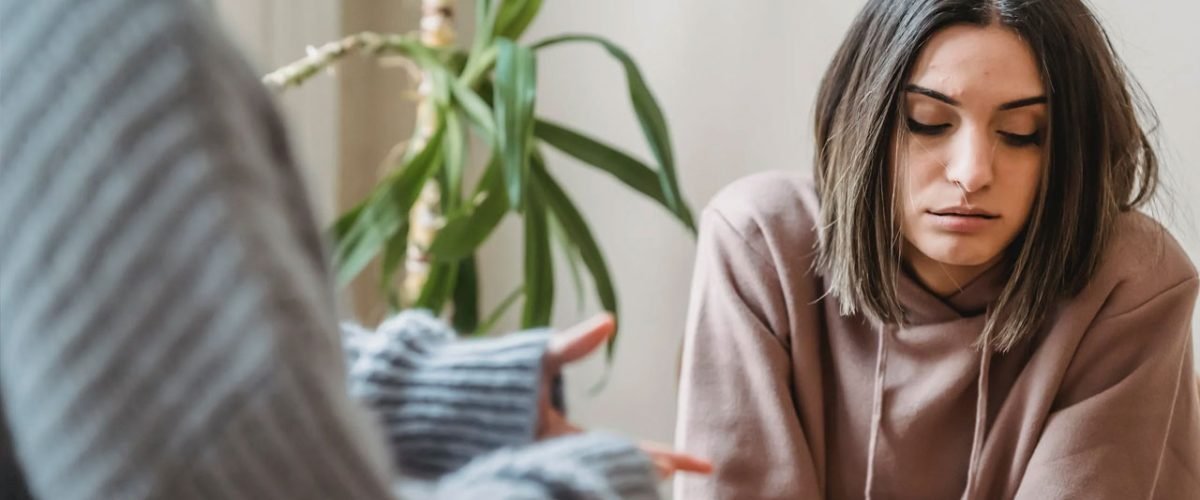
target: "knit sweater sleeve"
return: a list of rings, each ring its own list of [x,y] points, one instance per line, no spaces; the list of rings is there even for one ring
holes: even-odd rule
[[[548,334],[541,331],[524,332],[490,339],[459,340],[449,326],[426,311],[405,311],[383,322],[376,331],[368,331],[357,325],[345,324],[342,329],[349,370],[349,386],[351,395],[370,408],[387,435],[396,464],[402,473],[419,478],[434,478],[458,469],[475,457],[500,448],[526,445],[534,440],[538,401],[542,378],[542,365]]]
[[[604,433],[594,432],[546,441],[530,447],[503,449],[473,462],[440,482],[432,496],[438,500],[453,500],[473,498],[492,498],[529,500],[579,498],[606,500],[654,500],[659,498],[650,460],[625,439]]]
[[[10,116],[0,130],[0,386],[13,455],[29,492],[37,498],[376,498],[387,495],[391,471],[376,431],[347,395],[325,255],[277,115],[253,73],[223,40],[198,2],[154,0],[70,0],[27,2],[0,0],[0,107]]]

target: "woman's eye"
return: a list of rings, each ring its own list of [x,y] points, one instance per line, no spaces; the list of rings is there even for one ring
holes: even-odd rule
[[[908,129],[913,133],[921,135],[935,136],[940,134],[950,127],[949,123],[941,124],[926,124],[913,119],[911,117],[906,119]]]
[[[1005,142],[1011,146],[1019,147],[1026,146],[1039,146],[1042,142],[1042,135],[1040,131],[1036,131],[1030,134],[1018,134],[1000,131],[999,133]]]

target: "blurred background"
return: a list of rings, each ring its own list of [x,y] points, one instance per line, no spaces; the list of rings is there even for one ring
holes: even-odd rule
[[[597,33],[624,47],[637,62],[667,117],[683,192],[697,214],[714,193],[733,180],[754,172],[775,169],[811,171],[811,108],[820,76],[862,2],[839,0],[773,1],[664,0],[548,0],[522,39],[527,41],[569,32]],[[642,438],[671,442],[674,424],[676,376],[694,253],[692,236],[664,210],[609,177],[552,150],[546,162],[589,221],[608,261],[620,298],[622,333],[605,388],[597,394],[589,390],[606,376],[602,355],[566,371],[566,396],[574,419],[588,427],[611,429]],[[1200,256],[1200,77],[1200,30],[1195,30],[1200,4],[1190,0],[1092,1],[1118,51],[1158,110],[1165,188],[1152,212],[1173,231],[1196,262]],[[401,69],[381,67],[372,59],[351,57],[336,67],[335,76],[323,75],[281,97],[315,205],[325,223],[363,198],[379,178],[379,163],[397,140],[411,135],[416,111],[404,92],[415,85]],[[218,11],[252,62],[262,73],[303,56],[305,48],[363,30],[404,33],[418,29],[420,0],[217,0]],[[620,66],[594,46],[555,49],[538,55],[538,113],[647,159],[651,157],[629,102]],[[521,278],[522,242],[516,217],[508,217],[479,253],[481,300],[486,310],[503,299]],[[567,326],[601,309],[589,293],[583,312],[575,309],[575,290],[561,272],[553,325]],[[362,321],[373,324],[386,310],[373,285],[360,280],[347,290],[347,303]],[[457,4],[456,25],[461,40],[471,40],[474,1]],[[502,322],[502,330],[515,329],[517,313]]]

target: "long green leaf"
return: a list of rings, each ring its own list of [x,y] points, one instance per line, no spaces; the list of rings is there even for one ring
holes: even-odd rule
[[[591,35],[569,34],[543,40],[533,45],[535,50],[569,42],[587,42],[599,44],[623,66],[631,101],[646,139],[660,166],[659,175],[666,200],[673,213],[681,213],[685,203],[679,190],[671,143],[664,116],[659,105],[647,86],[639,68],[629,55],[621,48],[601,37]]]
[[[524,199],[522,192],[527,172],[533,126],[533,115],[536,90],[536,62],[532,50],[517,45],[508,39],[499,39],[498,43],[499,51],[495,75],[494,100],[497,145],[500,151],[509,202],[513,208],[520,208]]]
[[[457,261],[447,263],[433,263],[428,276],[417,299],[414,303],[414,307],[430,310],[439,315],[452,292],[457,279],[458,265]]]
[[[483,202],[472,211],[456,215],[448,219],[447,223],[439,232],[429,250],[430,254],[440,261],[461,259],[475,251],[494,230],[507,212],[507,200],[501,191],[486,194]]]
[[[546,171],[539,158],[535,155],[530,169],[537,192],[545,197],[546,204],[558,219],[567,235],[577,248],[584,263],[593,279],[598,297],[602,306],[615,317],[619,318],[616,294],[605,259],[586,221],[562,189]],[[607,347],[607,356],[611,359],[617,336],[615,332]]]
[[[350,229],[361,214],[366,204],[364,200],[340,216],[337,219],[330,229],[331,236],[335,242],[345,238]]]
[[[350,282],[384,246],[389,241],[406,226],[407,222],[401,214],[397,214],[394,208],[396,202],[390,194],[397,189],[395,179],[385,181],[376,187],[372,194],[363,204],[362,211],[342,237],[335,240],[334,257],[339,286]]]
[[[480,54],[470,59],[460,74],[460,79],[467,87],[472,88],[481,83],[481,80],[496,61],[498,50],[495,44],[483,48]]]
[[[492,332],[498,322],[517,300],[524,295],[525,290],[524,286],[519,286],[508,294],[501,302],[488,316],[473,333],[476,335],[486,334]]]
[[[461,80],[454,80],[451,85],[451,89],[454,101],[474,125],[480,129],[490,146],[495,147],[495,132],[496,126],[490,106]]]
[[[459,261],[458,266],[457,281],[454,286],[453,297],[453,312],[452,323],[457,332],[474,332],[479,325],[478,280],[478,275],[475,256],[470,256]]]
[[[473,200],[459,212],[450,215],[447,219],[446,225],[441,228],[430,246],[429,251],[437,260],[458,260],[473,254],[480,244],[492,233],[508,210],[508,203],[504,191],[498,163],[494,159],[485,172],[480,184],[481,188],[476,194]]]
[[[472,58],[476,57],[486,47],[491,44],[494,37],[494,30],[501,5],[504,0],[489,1],[491,0],[476,0],[476,19],[475,24],[476,30],[472,47],[471,54]]]
[[[519,38],[538,13],[542,5],[542,0],[511,0],[505,2],[499,15],[495,32],[497,36],[515,40]]]
[[[474,39],[462,75],[473,75],[466,81],[473,82],[475,78],[481,77],[494,60],[495,55],[493,43],[494,37],[494,31],[502,0],[491,1],[487,0],[476,0],[476,18]]]
[[[425,78],[429,78],[432,86],[432,92],[433,102],[437,105],[443,108],[450,105],[451,86],[451,82],[455,80],[446,67],[440,65],[430,68],[426,68],[425,74]]]
[[[376,186],[371,195],[362,203],[360,212],[345,230],[343,235],[335,239],[334,258],[338,286],[347,285],[369,262],[386,242],[391,240],[403,227],[406,223],[402,214],[394,214],[394,201],[389,193],[396,189],[395,179],[389,179]]]
[[[467,145],[463,128],[457,113],[452,110],[444,114],[446,130],[441,144],[444,149],[444,165],[443,172],[445,177],[444,196],[442,202],[443,210],[449,212],[457,209],[461,203],[461,194],[463,190],[463,178]]]
[[[381,291],[387,299],[389,307],[394,311],[400,308],[399,296],[395,291],[393,287],[394,280],[399,266],[405,259],[408,241],[408,225],[404,224],[385,244],[381,261]]]
[[[409,211],[426,181],[435,171],[440,163],[442,148],[438,147],[445,129],[443,120],[438,119],[439,125],[425,147],[406,161],[400,171],[381,182],[368,198],[360,212],[343,236],[336,242],[335,259],[339,283],[344,285],[354,278],[379,252],[385,243],[406,225]]]
[[[548,214],[549,227],[552,235],[552,239],[556,240],[559,244],[560,249],[566,258],[576,298],[576,302],[577,314],[583,314],[585,303],[584,285],[579,269],[581,262],[578,249],[574,244],[567,236],[558,218],[552,212]]]
[[[524,267],[525,287],[526,291],[524,312],[522,318],[522,327],[527,328],[549,325],[554,299],[554,285],[553,266],[547,226],[545,207],[540,192],[531,189],[527,194],[525,214],[525,248]]]
[[[544,120],[537,120],[535,126],[535,136],[555,148],[586,163],[594,166],[612,175],[628,186],[657,202],[673,214],[695,235],[696,230],[690,209],[685,205],[676,213],[665,199],[659,177],[651,168],[638,160],[623,152],[563,126]]]
[[[469,53],[460,49],[447,49],[445,60],[445,64],[448,70],[451,75],[460,75],[465,68],[465,66]]]

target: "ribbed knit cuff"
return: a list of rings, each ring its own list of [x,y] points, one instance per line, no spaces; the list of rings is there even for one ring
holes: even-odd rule
[[[538,417],[537,406],[548,334],[543,331],[518,333],[491,339],[456,340],[450,327],[425,311],[407,311],[387,320],[374,333],[349,324],[343,327],[346,352],[349,359],[349,382],[351,394],[374,409],[383,424],[400,472],[417,477],[437,477],[457,469],[476,457],[499,448],[527,444],[533,440]]]
[[[574,438],[574,442],[567,440],[559,444],[568,453],[585,466],[594,470],[603,477],[613,491],[617,493],[618,498],[629,500],[651,500],[660,498],[656,487],[657,479],[653,464],[648,456],[627,439],[616,435],[599,432],[593,432]]]
[[[578,498],[598,499],[655,500],[659,498],[653,466],[649,457],[624,438],[606,433],[593,432],[559,438],[520,449],[505,449],[478,460],[445,479],[439,487],[438,499],[465,498]],[[507,496],[507,492],[521,492],[521,495]]]

